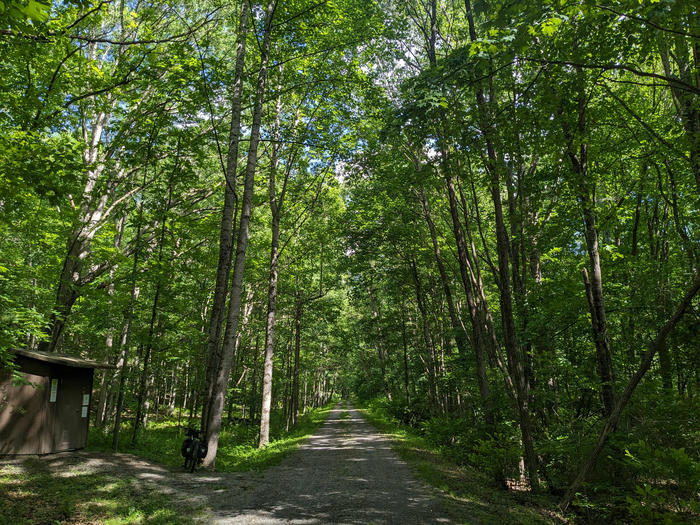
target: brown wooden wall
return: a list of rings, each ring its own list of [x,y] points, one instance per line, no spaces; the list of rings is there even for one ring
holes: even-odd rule
[[[22,376],[31,384],[14,385],[11,376],[6,372],[0,372],[0,454],[42,454],[83,448],[87,441],[93,374],[92,368],[81,368],[43,362],[23,356],[17,356],[16,361]],[[56,400],[51,402],[51,380],[56,380]]]

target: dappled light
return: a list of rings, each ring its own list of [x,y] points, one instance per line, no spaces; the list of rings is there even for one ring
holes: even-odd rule
[[[697,0],[528,1],[524,0],[0,0],[0,477],[0,524],[201,522],[560,524],[601,523],[700,523],[700,205],[700,32]]]

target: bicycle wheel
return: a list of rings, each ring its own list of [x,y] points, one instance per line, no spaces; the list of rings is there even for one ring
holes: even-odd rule
[[[190,472],[193,472],[197,463],[200,445],[199,441],[195,441],[193,445],[191,450],[191,454],[189,460],[191,461],[190,468]]]

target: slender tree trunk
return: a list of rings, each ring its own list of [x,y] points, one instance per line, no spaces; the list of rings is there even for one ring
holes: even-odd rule
[[[459,218],[457,198],[453,178],[444,161],[443,172],[448,192],[448,198],[452,223],[457,249],[461,280],[467,301],[472,327],[472,344],[477,366],[477,378],[481,399],[487,414],[487,418],[492,418],[492,410],[490,396],[490,388],[486,372],[485,349],[487,345],[482,316],[472,289],[466,238]]]
[[[235,350],[234,344],[240,318],[242,289],[251,214],[254,178],[257,162],[257,153],[260,137],[260,130],[267,74],[267,67],[271,40],[272,24],[277,1],[273,0],[269,4],[265,19],[264,35],[261,50],[261,60],[255,95],[255,99],[242,202],[231,289],[228,316],[220,365],[217,374],[207,414],[207,430],[208,452],[203,462],[204,466],[213,468],[217,451],[226,391]]]
[[[245,49],[248,26],[249,4],[243,1],[241,7],[237,43],[235,72],[231,106],[232,111],[229,135],[227,160],[225,176],[224,204],[220,229],[219,254],[213,303],[208,335],[207,352],[206,390],[202,421],[202,429],[206,430],[208,422],[208,411],[212,401],[212,394],[221,358],[221,331],[224,315],[233,248],[234,223],[238,201],[236,190],[237,169],[241,124],[241,102],[243,87],[243,72],[245,61]]]
[[[269,199],[271,214],[271,238],[269,279],[266,330],[265,353],[260,431],[258,447],[261,448],[268,444],[269,439],[270,413],[271,409],[274,341],[276,315],[279,251],[280,218],[284,196],[284,187],[278,200],[276,184],[279,150],[281,99],[281,85],[277,85],[279,93],[276,106],[269,180]],[[280,83],[282,73],[280,68]]]
[[[292,426],[294,427],[298,424],[299,408],[299,382],[300,360],[300,348],[302,321],[303,309],[303,305],[297,292],[297,298],[295,304],[294,331],[294,357],[292,395]]]
[[[126,314],[121,343],[120,347],[121,355],[120,362],[116,364],[119,371],[119,382],[118,393],[115,411],[115,419],[113,431],[112,448],[116,452],[118,448],[119,432],[121,425],[121,417],[128,364],[131,334],[131,328],[136,304],[139,294],[139,288],[136,283],[136,278],[139,260],[139,248],[141,233],[141,224],[143,212],[143,201],[139,210],[139,214],[136,239],[136,247],[134,252],[134,256],[131,279],[131,295],[128,310]]]
[[[283,402],[283,412],[285,416],[285,431],[289,431],[291,425],[292,415],[291,417],[292,405],[291,397],[292,381],[292,370],[293,362],[292,364],[293,345],[291,337],[287,345],[285,375],[285,384]],[[291,330],[289,335],[293,337]]]
[[[386,354],[384,349],[381,322],[377,305],[373,290],[372,289],[372,283],[368,288],[368,293],[377,332],[377,349],[383,385],[386,398],[391,401],[391,395],[386,374]]]
[[[539,486],[537,467],[537,459],[534,449],[528,403],[527,384],[522,364],[520,349],[517,342],[515,322],[513,311],[513,301],[510,284],[510,261],[509,238],[503,214],[500,189],[501,183],[499,160],[495,149],[491,116],[482,86],[477,86],[476,91],[476,102],[479,113],[480,127],[486,143],[487,153],[487,168],[491,176],[491,193],[495,215],[501,314],[503,335],[511,376],[515,385],[517,406],[523,444],[525,451],[525,460],[532,489],[537,490]],[[470,0],[465,0],[470,38],[471,42],[477,42],[477,37]]]
[[[96,422],[97,426],[102,427],[106,424],[107,408],[109,393],[113,388],[118,375],[117,370],[113,373],[105,369],[102,374],[102,378],[96,416]],[[105,342],[105,354],[106,362],[117,362],[117,357],[112,355],[114,334],[115,329],[113,316],[110,316],[110,324]],[[115,232],[113,245],[116,250],[120,248],[123,232],[126,222],[126,216],[120,217],[115,226],[116,232]],[[109,302],[111,308],[114,291],[114,277],[116,269],[114,268],[110,270],[110,283],[108,289]]]
[[[143,359],[143,365],[137,402],[137,410],[133,428],[132,444],[136,443],[139,427],[142,423],[143,413],[143,405],[146,398],[148,375],[148,369],[152,351],[155,325],[157,314],[159,301],[163,279],[162,274],[163,251],[165,239],[167,214],[172,202],[172,177],[168,186],[168,195],[163,215],[161,218],[161,229],[158,242],[157,267],[158,267],[156,287],[153,301],[147,342],[145,352]]]
[[[461,322],[459,320],[452,295],[451,289],[445,268],[437,236],[435,225],[432,219],[430,208],[425,189],[421,187],[420,199],[423,210],[423,215],[428,226],[440,277],[444,292],[455,340],[458,350],[463,358],[468,354],[468,337]]]
[[[250,395],[251,397],[249,410],[251,422],[255,419],[256,413],[256,408],[258,397],[257,398],[258,388],[257,384],[258,368],[258,361],[260,352],[260,348],[259,344],[260,340],[260,335],[256,332],[253,361],[253,368],[251,376],[251,388]]]
[[[435,364],[434,345],[430,332],[427,310],[424,302],[422,286],[418,274],[415,261],[411,260],[409,263],[410,272],[414,282],[414,287],[418,308],[421,316],[423,337],[427,356],[430,360],[429,366],[426,364],[429,380],[429,385],[432,401],[431,405],[433,410],[437,409],[439,395],[437,384],[438,378]]]
[[[406,401],[407,407],[410,407],[411,403],[409,381],[408,352],[407,338],[406,331],[405,308],[402,298],[401,312],[402,326],[402,341],[403,349],[404,371],[404,382]]]
[[[681,319],[690,305],[693,299],[700,289],[700,275],[696,275],[692,284],[678,305],[673,315],[662,327],[644,355],[638,370],[630,380],[621,396],[616,401],[613,410],[607,420],[595,446],[573,482],[562,499],[559,505],[562,510],[566,511],[577,491],[590,474],[611,433],[615,430],[621,414],[638,384],[650,368],[654,357],[661,346],[665,344],[668,336]]]
[[[596,350],[598,370],[602,385],[601,390],[606,418],[610,415],[615,404],[614,380],[611,351],[607,334],[607,324],[602,283],[602,276],[595,208],[595,186],[591,187],[589,178],[586,135],[586,104],[585,83],[582,71],[578,69],[577,74],[579,81],[577,138],[564,119],[562,119],[563,130],[569,141],[567,152],[574,175],[585,228],[585,235],[590,267],[590,278],[587,270],[584,269],[584,281],[591,317],[591,327]],[[578,151],[576,151],[575,142],[578,142]]]

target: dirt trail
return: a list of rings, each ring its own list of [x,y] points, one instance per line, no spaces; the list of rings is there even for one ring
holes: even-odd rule
[[[65,473],[66,468],[109,473],[128,473],[147,484],[155,483],[161,491],[204,507],[206,511],[205,523],[222,524],[269,524],[284,523],[307,524],[336,523],[358,524],[385,523],[405,524],[414,523],[451,523],[427,486],[417,480],[408,467],[391,449],[390,442],[360,416],[359,412],[351,407],[336,406],[320,429],[279,465],[258,473],[188,473],[174,471],[127,454],[59,454],[45,458],[49,469]]]

